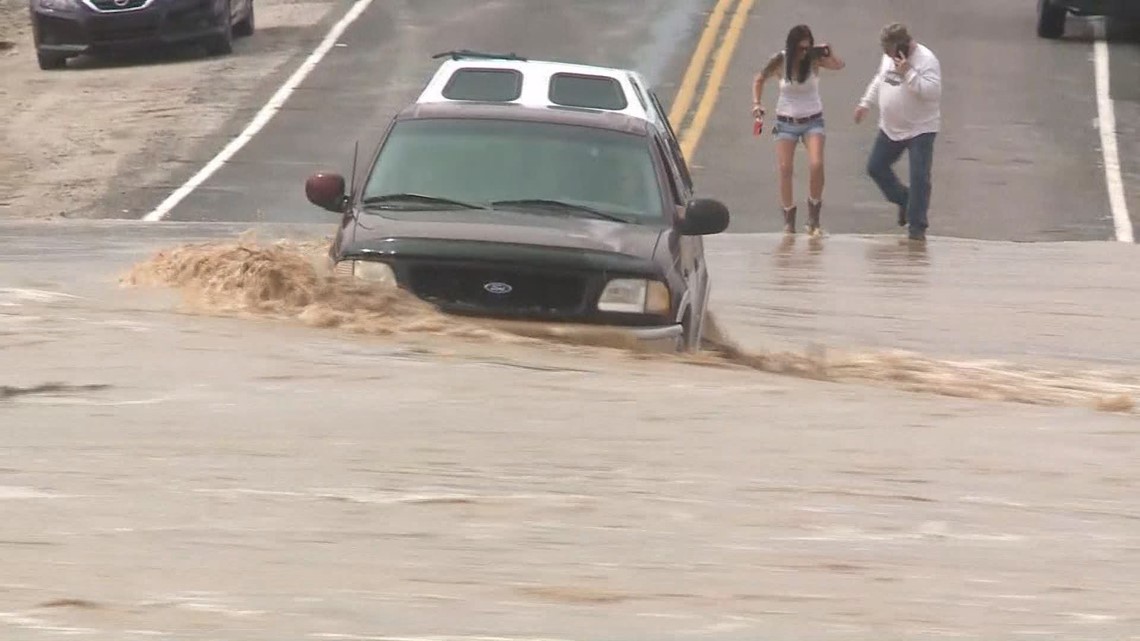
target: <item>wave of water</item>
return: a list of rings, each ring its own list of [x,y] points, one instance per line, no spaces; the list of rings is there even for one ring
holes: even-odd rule
[[[125,286],[159,286],[180,289],[187,308],[198,313],[273,318],[311,326],[374,335],[434,335],[517,344],[593,347],[638,351],[637,341],[622,332],[537,323],[515,324],[451,317],[404,291],[336,276],[327,267],[328,240],[261,242],[250,233],[232,241],[182,245],[161,251],[133,267],[120,281]],[[664,359],[714,366],[735,367],[826,381],[880,385],[908,391],[966,398],[1035,404],[1091,407],[1103,411],[1135,413],[1140,392],[1140,372],[1079,369],[1050,370],[1001,361],[949,361],[907,352],[850,352],[818,349],[802,353],[764,350],[737,345],[711,317],[708,323],[707,347],[697,354],[660,356]]]

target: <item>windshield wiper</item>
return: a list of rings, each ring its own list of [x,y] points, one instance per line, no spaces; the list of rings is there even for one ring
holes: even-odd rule
[[[595,217],[619,222],[628,223],[627,219],[586,206],[552,199],[517,199],[513,200],[503,200],[493,201],[490,205],[495,206],[507,205],[547,207],[590,214]]]
[[[416,193],[393,193],[366,197],[361,202],[366,205],[377,205],[399,201],[415,201],[445,205],[451,205],[469,209],[489,209],[485,205],[469,203],[448,198]]]

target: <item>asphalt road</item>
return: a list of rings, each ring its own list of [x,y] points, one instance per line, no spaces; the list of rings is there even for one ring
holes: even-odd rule
[[[876,132],[876,111],[857,127],[851,113],[879,61],[878,30],[892,19],[909,23],[913,34],[939,56],[944,74],[943,130],[936,142],[929,234],[991,240],[1047,241],[1112,239],[1114,231],[1102,165],[1089,25],[1073,20],[1064,41],[1039,40],[1034,31],[1035,10],[1032,2],[993,3],[982,0],[933,3],[916,0],[869,0],[844,4],[798,0],[767,0],[757,3],[728,74],[717,109],[696,152],[697,179],[706,194],[724,198],[734,214],[731,232],[776,232],[782,227],[773,137],[753,138],[750,129],[750,81],[760,64],[782,46],[788,29],[800,21],[811,26],[818,41],[829,41],[848,66],[841,72],[825,72],[822,89],[828,131],[823,223],[829,233],[897,233],[894,206],[887,204],[865,172],[865,163]],[[1140,46],[1116,41],[1110,47],[1122,161],[1134,225],[1140,210]],[[802,146],[797,153],[795,196],[806,214],[807,162]],[[776,86],[769,83],[764,95],[769,114],[774,113]],[[906,157],[895,167],[905,181]]]
[[[466,48],[516,52],[522,55],[631,66],[641,69],[651,81],[680,75],[699,30],[707,0],[586,0],[569,3],[545,3],[541,13],[527,0],[476,2],[469,0],[376,0],[345,34],[271,122],[227,164],[174,210],[168,220],[314,222],[333,219],[304,199],[303,182],[314,170],[330,168],[349,174],[354,143],[359,140],[362,157],[367,156],[390,117],[413,98],[440,62],[430,56],[441,51]],[[159,203],[174,186],[137,192],[111,211],[131,210],[141,215]],[[195,163],[187,163],[186,179],[226,144],[219,140],[202,147]],[[261,105],[252,105],[248,112],[236,114],[243,126]]]
[[[694,159],[700,190],[726,200],[735,215],[730,232],[779,231],[773,139],[751,137],[748,114],[750,78],[759,63],[780,46],[789,26],[805,21],[849,63],[845,71],[827,74],[823,89],[829,131],[824,222],[829,233],[897,233],[892,212],[863,171],[875,130],[873,118],[858,127],[850,119],[852,108],[877,61],[876,34],[882,23],[896,18],[910,23],[916,36],[940,55],[945,75],[944,130],[937,143],[930,234],[993,240],[1109,240],[1114,234],[1099,143],[1090,25],[1072,20],[1065,41],[1044,41],[1035,36],[1033,7],[971,0],[937,6],[915,0],[873,0],[840,8],[815,0],[766,0],[755,5],[713,114]],[[463,0],[408,1],[378,0],[347,31],[338,44],[254,140],[170,213],[169,220],[318,222],[329,218],[304,199],[302,181],[314,170],[327,167],[348,173],[354,141],[367,154],[387,119],[413,97],[437,63],[430,55],[451,48],[470,47],[638,67],[670,98],[712,0],[593,1],[549,6],[542,13],[525,12],[526,0],[474,4]],[[1140,50],[1131,34],[1110,27],[1112,85],[1128,204],[1134,220],[1140,207]],[[130,192],[108,209],[141,215],[158,204],[178,183]],[[186,161],[185,179],[210,159],[227,141],[218,137]],[[806,199],[806,157],[797,158],[797,199]],[[238,131],[260,104],[235,114],[233,131]],[[767,90],[769,107],[775,104],[774,86]],[[897,167],[905,180],[905,158]]]

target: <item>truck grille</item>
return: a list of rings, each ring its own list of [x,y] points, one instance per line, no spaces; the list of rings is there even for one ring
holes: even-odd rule
[[[414,265],[409,270],[409,287],[420,298],[455,311],[469,310],[474,312],[495,313],[512,316],[555,317],[577,315],[583,310],[586,281],[583,275],[515,269],[500,269],[470,266]]]

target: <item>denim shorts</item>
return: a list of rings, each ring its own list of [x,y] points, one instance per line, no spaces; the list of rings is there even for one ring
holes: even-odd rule
[[[824,118],[821,116],[810,121],[803,123],[798,123],[782,122],[777,119],[773,126],[773,132],[777,140],[789,140],[798,141],[811,134],[818,134],[823,135],[825,131],[825,125]]]

